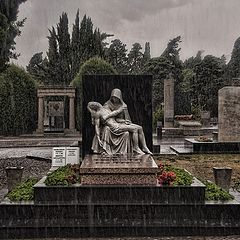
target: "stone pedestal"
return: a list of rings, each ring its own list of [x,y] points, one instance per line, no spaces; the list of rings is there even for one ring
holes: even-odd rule
[[[22,176],[23,172],[23,167],[8,167],[4,170],[6,170],[7,182],[8,190],[9,192],[13,189],[19,184],[21,183]]]
[[[218,135],[218,141],[221,142],[240,142],[240,87],[225,87],[221,89],[220,88],[218,95],[219,100],[218,111],[218,128],[219,126]]]
[[[200,112],[201,118],[201,122],[204,128],[205,127],[209,127],[210,125],[210,112],[208,111],[202,111]]]
[[[164,82],[164,126],[165,128],[169,128],[174,126],[174,79],[165,79]]]
[[[216,186],[217,185],[223,189],[227,191],[229,191],[231,183],[232,168],[224,167],[214,167],[213,170],[215,182]]]
[[[152,156],[146,154],[144,155],[134,155],[128,156],[118,155],[114,156],[94,155],[86,155],[84,159],[80,169],[81,176],[81,181],[82,185],[139,185],[157,185],[157,180],[156,175],[158,171],[158,167],[155,162]]]

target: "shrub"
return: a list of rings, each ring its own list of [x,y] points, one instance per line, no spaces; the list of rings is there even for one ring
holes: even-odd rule
[[[113,67],[113,66],[104,60],[98,57],[94,57],[86,61],[81,67],[77,75],[70,85],[72,85],[77,88],[76,93],[76,120],[76,125],[77,129],[81,132],[82,122],[82,76],[85,75],[105,74],[117,74],[116,70]]]
[[[68,186],[72,184],[76,183],[80,181],[79,172],[79,167],[81,167],[77,164],[73,165],[67,165],[59,168],[53,172],[47,175],[47,177],[45,181],[45,184],[48,186],[58,186],[56,185],[64,186]]]
[[[0,76],[0,134],[5,135],[17,135],[27,133],[31,133],[36,127],[37,108],[36,93],[36,83],[31,77],[25,70],[14,65],[10,65]]]
[[[231,200],[235,198],[230,194],[221,188],[219,187],[215,184],[208,181],[202,181],[206,186],[205,199],[208,200],[218,200],[222,201]]]
[[[38,179],[34,178],[30,178],[28,179],[16,187],[10,192],[7,195],[8,198],[12,201],[28,201],[33,200],[34,195],[34,191],[33,187],[38,181]]]

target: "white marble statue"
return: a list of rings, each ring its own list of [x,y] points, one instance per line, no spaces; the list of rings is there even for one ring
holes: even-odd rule
[[[146,144],[145,138],[142,127],[136,124],[132,123],[128,112],[127,105],[123,102],[122,97],[121,91],[118,89],[114,89],[111,94],[110,98],[103,106],[97,102],[89,102],[87,107],[91,114],[92,122],[95,127],[95,134],[92,145],[92,150],[96,153],[100,153],[104,152],[110,155],[115,154],[125,154],[129,153],[144,154],[152,154],[148,148]]]

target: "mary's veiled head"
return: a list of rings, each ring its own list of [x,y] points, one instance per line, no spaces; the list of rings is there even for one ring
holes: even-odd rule
[[[117,89],[114,89],[112,90],[110,99],[112,103],[117,104],[121,104],[123,102],[122,98],[122,94],[121,90],[116,88]]]

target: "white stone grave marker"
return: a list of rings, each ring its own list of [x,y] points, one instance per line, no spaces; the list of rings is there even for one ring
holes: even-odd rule
[[[79,147],[67,147],[66,150],[66,164],[79,164]]]
[[[54,147],[52,150],[52,166],[54,167],[58,167],[66,165],[66,148],[64,147]]]

